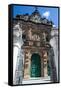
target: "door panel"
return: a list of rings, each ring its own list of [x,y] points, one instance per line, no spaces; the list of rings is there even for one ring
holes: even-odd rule
[[[39,54],[33,54],[31,58],[31,77],[40,77],[41,75],[41,60]]]

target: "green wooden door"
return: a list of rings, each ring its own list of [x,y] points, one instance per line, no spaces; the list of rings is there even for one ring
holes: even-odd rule
[[[48,75],[49,77],[51,75],[50,64],[49,66],[49,61],[47,61],[47,63]]]
[[[31,77],[40,77],[41,75],[41,62],[39,54],[33,54],[31,58]]]

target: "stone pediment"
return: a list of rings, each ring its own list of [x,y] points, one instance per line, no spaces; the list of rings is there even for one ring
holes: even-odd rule
[[[23,15],[18,15],[17,14],[16,19],[20,19],[25,21],[29,21],[37,23],[41,23],[51,25],[54,23],[51,21],[50,21],[44,17],[41,16],[39,11],[36,9],[35,10],[30,16],[28,13],[27,13]]]

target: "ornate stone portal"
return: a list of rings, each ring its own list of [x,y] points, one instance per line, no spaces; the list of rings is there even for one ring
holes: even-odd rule
[[[17,36],[19,31],[20,36],[19,34],[19,40],[17,37],[17,41],[18,39],[20,43],[21,41],[22,40],[23,44],[22,44],[20,49],[23,50],[24,59],[22,60],[24,60],[23,63],[23,70],[22,68],[23,77],[25,80],[33,78],[38,78],[38,76],[41,77],[47,77],[49,76],[53,78],[52,76],[52,72],[53,73],[51,68],[52,68],[51,64],[52,65],[49,58],[49,53],[51,48],[52,48],[50,44],[49,43],[51,36],[50,34],[52,29],[52,25],[51,21],[47,20],[46,18],[42,18],[40,14],[37,9],[30,15],[27,14],[23,15],[17,15],[16,18],[13,19],[13,27],[19,23],[19,27],[22,29],[19,29],[16,36]],[[39,67],[37,66],[38,64],[36,63],[39,63],[38,61],[34,61],[37,60],[38,60],[38,54],[40,57],[40,63],[39,66]],[[34,55],[33,59],[35,59],[35,60],[32,61],[32,55]],[[22,39],[21,40],[20,37],[22,34]],[[15,28],[14,31],[16,33],[15,31],[17,30]],[[20,30],[22,30],[22,33],[21,32],[20,34]],[[38,72],[38,69],[40,73],[36,73]],[[21,65],[20,63],[20,65],[18,64],[20,67]],[[19,78],[21,76],[20,74]],[[50,79],[50,80],[54,81],[51,79]],[[21,81],[17,82],[20,83],[20,82]],[[34,62],[33,64],[31,63]],[[20,80],[22,79],[17,79]],[[19,55],[20,57],[20,54]],[[31,71],[32,70],[34,71]],[[56,75],[56,72],[55,73]],[[40,69],[39,68],[40,67]]]

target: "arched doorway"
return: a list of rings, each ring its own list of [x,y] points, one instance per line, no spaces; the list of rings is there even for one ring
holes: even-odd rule
[[[40,55],[36,53],[34,53],[33,55],[32,53],[31,60],[31,77],[41,77],[41,62]]]

